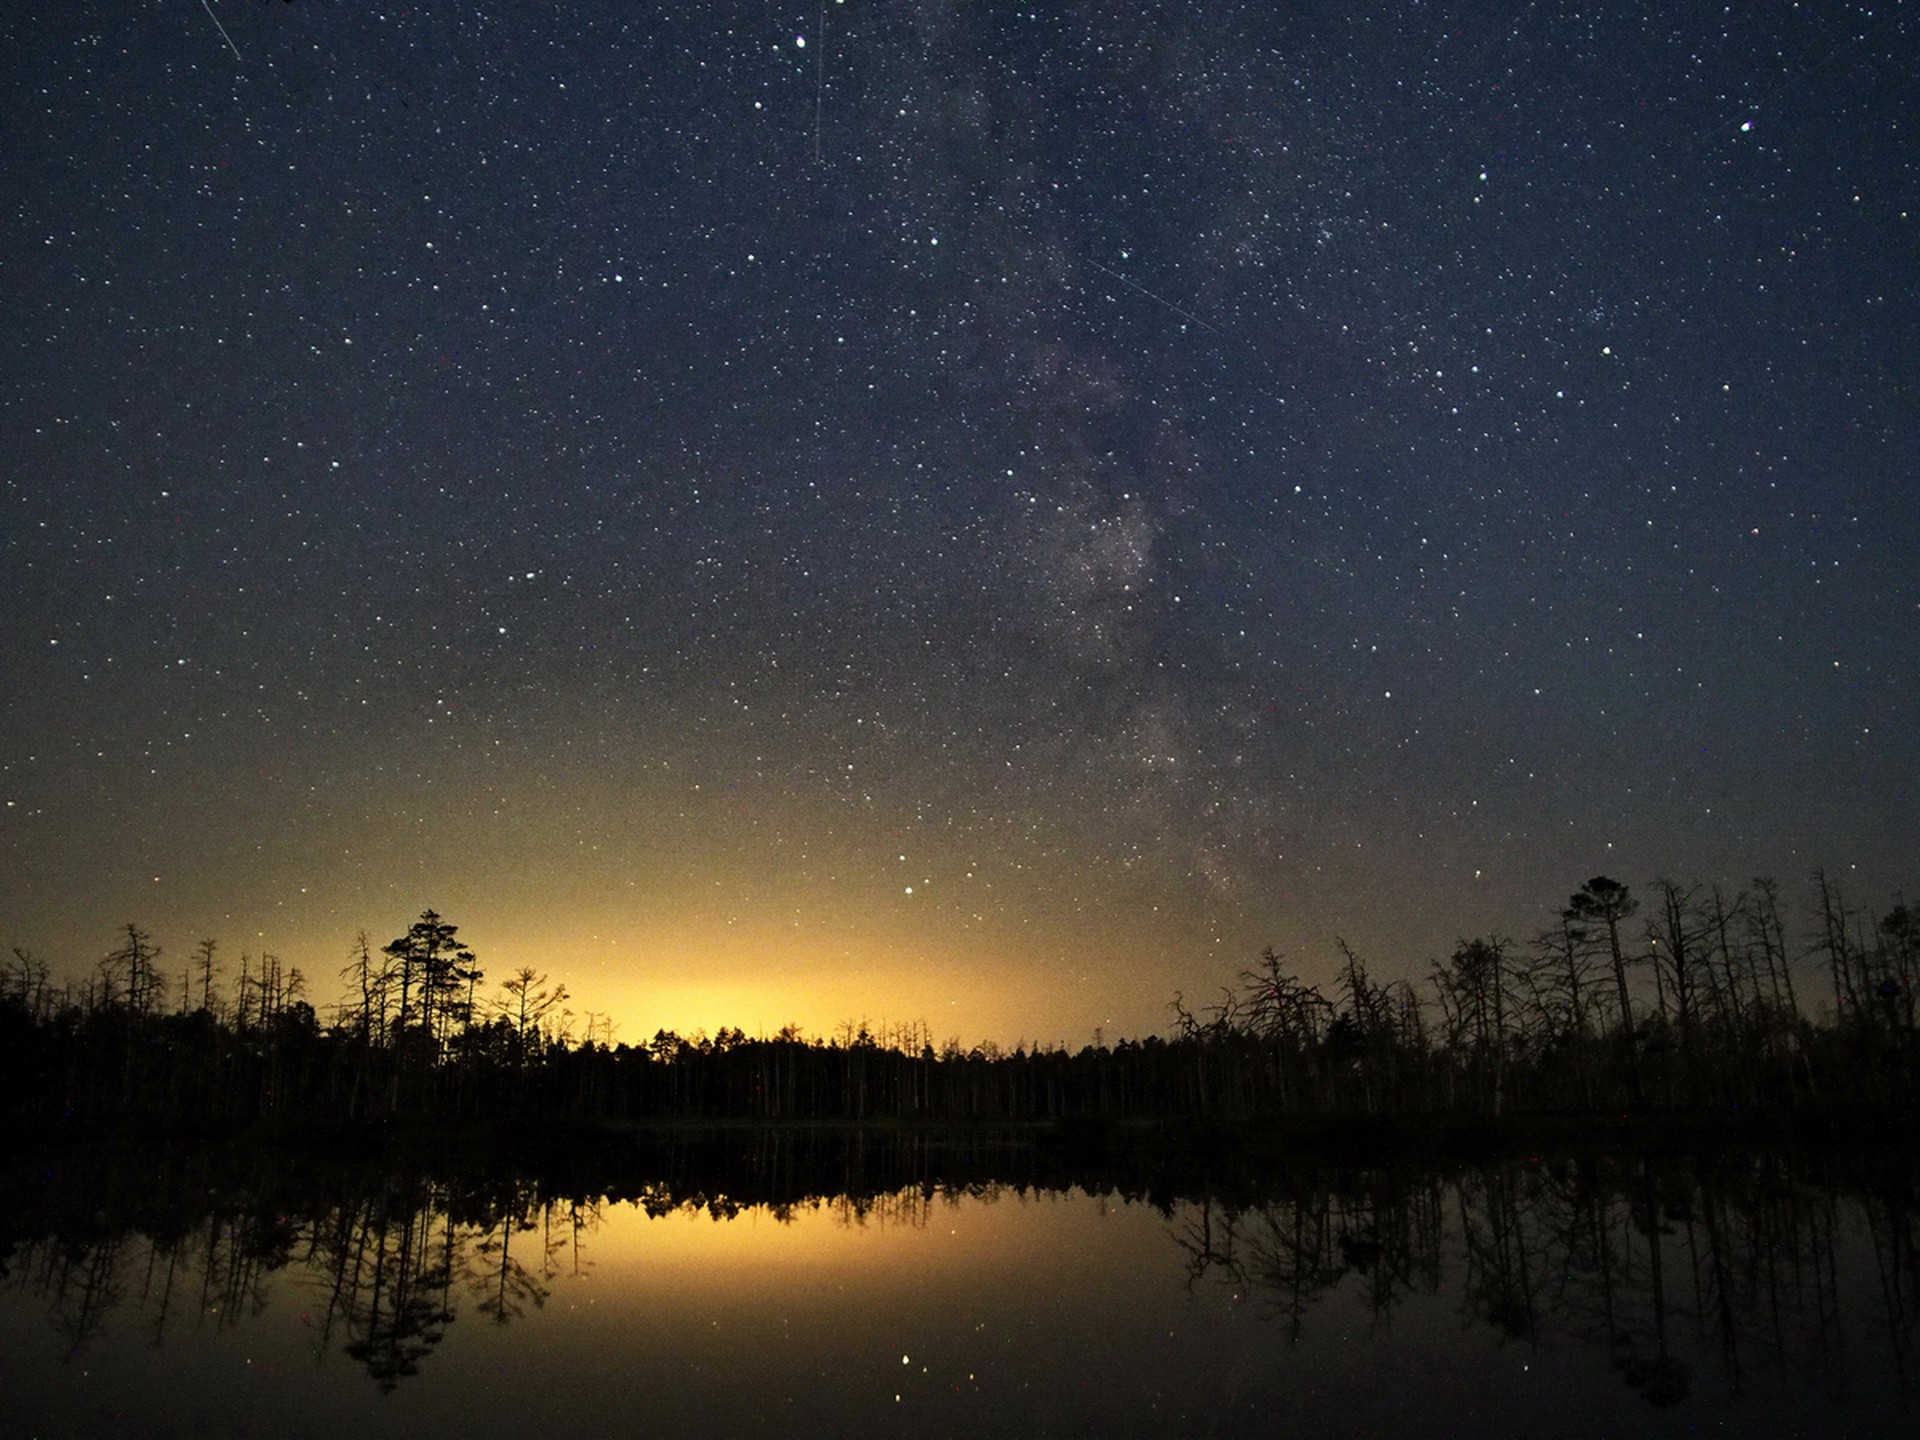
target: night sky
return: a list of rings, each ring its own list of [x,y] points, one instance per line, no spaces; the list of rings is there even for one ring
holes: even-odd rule
[[[1166,1030],[1174,991],[1204,1001],[1270,943],[1323,983],[1344,936],[1383,979],[1420,975],[1463,934],[1533,935],[1586,878],[1780,879],[1799,928],[1816,865],[1876,912],[1912,881],[1920,815],[1920,12],[1910,5],[841,3],[149,4],[17,6],[6,16],[0,246],[0,557],[0,939],[81,978],[134,920],[180,965],[201,936],[301,967],[323,1011],[358,929],[383,944],[430,905],[458,925],[494,981],[530,963],[636,1041],[660,1028],[925,1021],[936,1038],[1066,1041]]]

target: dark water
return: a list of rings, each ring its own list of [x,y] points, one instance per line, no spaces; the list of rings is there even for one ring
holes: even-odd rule
[[[0,1435],[512,1436],[657,1434],[750,1435],[1904,1435],[1920,1433],[1912,1317],[1920,1307],[1920,1236],[1909,1169],[1749,1155],[1702,1162],[1618,1158],[1419,1169],[1305,1169],[1222,1192],[1135,1198],[1091,1178],[1061,1189],[946,1180],[850,1193],[742,1199],[688,1178],[591,1185],[253,1163],[244,1172],[51,1161],[10,1177],[0,1240]]]

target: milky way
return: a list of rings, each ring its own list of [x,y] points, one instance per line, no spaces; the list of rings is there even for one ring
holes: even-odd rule
[[[1590,874],[1802,886],[1820,865],[1871,911],[1914,876],[1920,453],[1920,20],[1906,7],[1012,6],[859,2],[825,6],[236,6],[160,3],[8,18],[0,356],[8,626],[0,642],[1,938],[80,978],[134,919],[179,960],[202,935],[299,964],[323,1001],[358,929],[384,942],[429,904],[457,923],[495,975],[531,962],[637,1037],[657,1027],[926,1020],[938,1034],[1056,1040],[1164,1028],[1171,993],[1207,994],[1271,943],[1322,978],[1342,936],[1386,976],[1417,975],[1464,934],[1531,936]]]

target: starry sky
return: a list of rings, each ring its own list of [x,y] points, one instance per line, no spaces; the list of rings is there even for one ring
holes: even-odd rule
[[[0,801],[0,939],[79,977],[137,920],[179,965],[201,936],[300,966],[324,1003],[358,929],[383,944],[430,905],[459,926],[493,980],[532,964],[637,1040],[658,1029],[915,1022],[966,1039],[1085,1041],[1167,1029],[1173,992],[1204,1000],[1270,943],[1322,982],[1344,937],[1383,979],[1420,975],[1464,934],[1533,935],[1585,878],[1780,879],[1792,901],[1822,865],[1872,910],[1913,880],[1920,689],[1920,14],[1912,5],[1063,3],[253,4],[155,0],[7,13],[0,244]]]

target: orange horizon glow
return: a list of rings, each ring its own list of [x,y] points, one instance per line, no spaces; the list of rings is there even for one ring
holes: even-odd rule
[[[1303,979],[1333,994],[1342,940],[1359,952],[1376,980],[1417,980],[1462,937],[1496,932],[1525,943],[1590,874],[1611,873],[1640,890],[1667,860],[1652,826],[1571,866],[1518,838],[1475,863],[1434,864],[1428,836],[1390,831],[1311,860],[1252,849],[1235,855],[1229,883],[1178,838],[1131,831],[1123,844],[1088,818],[1074,847],[997,847],[969,830],[874,820],[864,827],[815,806],[766,806],[767,823],[721,844],[739,801],[701,795],[635,838],[608,834],[607,850],[541,843],[558,818],[539,807],[512,827],[457,823],[420,832],[372,821],[275,832],[265,863],[231,843],[199,851],[104,854],[72,834],[10,876],[24,903],[5,944],[27,948],[61,980],[83,984],[129,920],[153,935],[177,1005],[182,972],[201,937],[216,938],[227,995],[243,955],[271,952],[306,976],[306,997],[326,1023],[347,989],[340,979],[360,930],[378,950],[430,907],[455,926],[480,963],[483,1001],[522,966],[567,986],[575,1038],[612,1020],[614,1043],[643,1044],[661,1029],[689,1037],[728,1028],[769,1037],[791,1023],[816,1040],[864,1023],[879,1037],[921,1030],[934,1045],[1080,1046],[1170,1032],[1174,995],[1203,1011],[1272,944]],[[1739,889],[1762,867],[1731,842],[1679,872]],[[1857,902],[1876,905],[1882,896],[1840,856],[1830,866]]]

